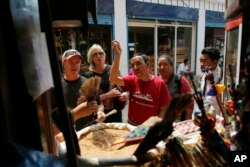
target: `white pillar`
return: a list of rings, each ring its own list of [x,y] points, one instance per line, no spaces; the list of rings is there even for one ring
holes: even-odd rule
[[[114,39],[120,41],[122,49],[122,54],[120,62],[120,70],[122,75],[127,75],[128,73],[128,56],[129,58],[127,47],[127,34],[128,29],[126,13],[126,1],[124,0],[114,0]]]
[[[201,70],[200,69],[200,62],[199,60],[202,49],[205,47],[205,27],[206,29],[205,22],[205,10],[203,9],[199,9],[199,16],[197,30],[197,50],[196,54],[197,52],[196,60],[197,64],[196,65],[196,74],[198,75],[202,74]]]

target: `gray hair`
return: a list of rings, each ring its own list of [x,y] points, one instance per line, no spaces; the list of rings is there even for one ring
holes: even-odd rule
[[[158,61],[161,59],[166,59],[164,60],[168,61],[168,62],[171,66],[175,65],[173,64],[173,60],[171,56],[169,55],[163,54],[159,56]]]
[[[136,53],[132,56],[134,57],[138,56],[142,58],[147,65],[148,59],[148,58],[146,54],[142,53]]]

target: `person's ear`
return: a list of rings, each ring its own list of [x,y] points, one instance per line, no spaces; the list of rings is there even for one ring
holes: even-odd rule
[[[62,61],[62,67],[65,68],[65,61]]]
[[[211,61],[216,65],[218,64],[218,60],[214,59],[214,60]]]
[[[144,64],[146,65],[146,67],[150,69],[150,63],[148,62]]]

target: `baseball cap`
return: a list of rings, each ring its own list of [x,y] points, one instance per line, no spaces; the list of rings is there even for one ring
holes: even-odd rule
[[[75,56],[77,56],[81,58],[82,59],[83,59],[79,51],[78,51],[74,49],[68,49],[70,50],[66,50],[63,54],[62,57],[62,61],[68,60],[69,59]]]

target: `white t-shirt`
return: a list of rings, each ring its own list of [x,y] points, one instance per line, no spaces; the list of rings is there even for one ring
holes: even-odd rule
[[[203,74],[203,75],[200,81],[201,87],[200,87],[202,92],[201,93],[203,94],[204,102],[204,106],[208,106],[212,105],[217,111],[218,112],[220,112],[219,106],[218,104],[215,96],[211,96],[207,95],[207,93],[211,88],[211,86],[205,78],[206,74]],[[222,78],[221,73],[221,69],[218,65],[214,71],[213,70],[213,75],[215,83],[220,83]]]
[[[186,71],[186,68],[184,63],[180,63],[182,64],[179,64],[177,71],[177,74],[181,74]]]

